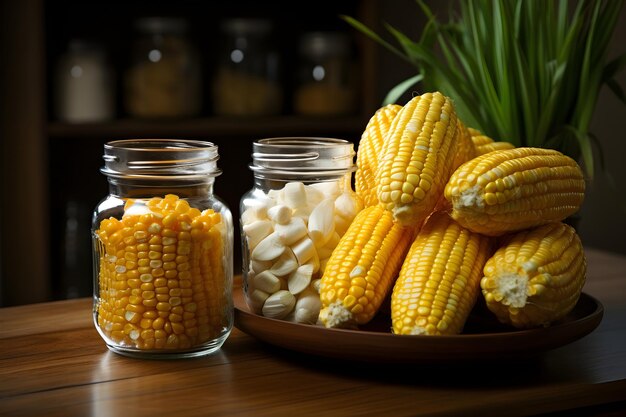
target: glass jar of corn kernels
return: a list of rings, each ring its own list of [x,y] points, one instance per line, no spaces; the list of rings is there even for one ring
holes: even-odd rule
[[[93,213],[92,227],[94,270],[94,323],[109,349],[128,356],[163,358],[193,357],[213,353],[222,346],[233,326],[232,277],[233,273],[233,222],[230,210],[213,192],[214,179],[221,171],[217,168],[218,150],[212,143],[188,140],[141,139],[108,142],[104,147],[105,165],[101,171],[109,181],[109,194],[98,205]]]
[[[344,140],[327,138],[286,137],[262,139],[254,142],[251,169],[254,175],[254,187],[242,196],[240,204],[241,225],[243,290],[248,307],[255,313],[267,317],[309,324],[317,323],[320,308],[319,283],[329,257],[355,216],[362,208],[362,203],[352,189],[352,174],[355,169],[353,143]]]

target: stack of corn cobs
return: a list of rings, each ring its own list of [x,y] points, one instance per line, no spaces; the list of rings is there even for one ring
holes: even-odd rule
[[[381,108],[372,116],[359,142],[355,178],[355,192],[363,200],[363,207],[337,244],[326,264],[319,287],[320,302],[319,323],[329,328],[356,328],[371,321],[390,295],[392,333],[402,335],[445,335],[461,333],[471,311],[480,297],[500,322],[519,328],[547,326],[562,318],[575,307],[585,280],[586,267],[583,248],[575,230],[562,221],[579,210],[584,197],[585,184],[582,171],[574,160],[554,150],[539,148],[515,148],[509,143],[495,141],[464,125],[457,116],[452,100],[438,92],[417,95],[403,106],[389,105]]]

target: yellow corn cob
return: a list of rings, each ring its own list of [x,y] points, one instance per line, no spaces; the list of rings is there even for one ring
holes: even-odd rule
[[[457,148],[455,141],[457,134],[457,116],[451,100],[440,93],[436,92],[414,97],[399,112],[393,121],[386,141],[383,146],[376,178],[378,199],[388,210],[392,211],[395,219],[403,225],[415,225],[420,223],[432,212],[440,197],[446,182],[453,170]]]
[[[325,326],[331,328],[352,328],[370,321],[378,311],[384,299],[390,291],[415,233],[415,229],[403,227],[393,221],[392,214],[381,206],[377,205],[363,209],[356,217],[330,257],[321,280],[320,297],[322,304],[320,319]]]
[[[444,212],[435,212],[428,219],[416,237],[403,264],[398,278],[393,288],[391,303],[392,325],[394,334],[413,335],[419,334],[432,335],[457,334],[461,332],[469,314],[479,295],[483,267],[491,254],[491,238],[469,231],[458,224]]]
[[[168,195],[163,198],[151,198],[142,209],[143,214],[125,214],[121,220],[110,218],[102,220],[96,233],[99,253],[99,298],[96,309],[98,326],[104,335],[116,343],[140,349],[184,349],[194,347],[218,336],[226,324],[228,303],[225,291],[223,248],[224,229],[220,214],[210,210],[200,211],[174,195]],[[125,209],[134,208],[136,201],[128,200]]]
[[[452,203],[452,217],[470,230],[488,235],[496,236],[508,232],[517,231],[554,221],[561,221],[578,210],[584,198],[585,183],[581,169],[574,160],[554,150],[538,148],[516,148],[507,150],[495,151],[475,158],[465,163],[454,172],[445,188],[445,198]]]
[[[377,170],[385,136],[388,132],[393,120],[402,107],[396,104],[391,104],[378,109],[370,119],[363,133],[359,142],[356,161],[357,168],[355,174],[355,193],[361,197],[365,208],[379,203],[376,193],[375,175]]]
[[[491,138],[483,134],[479,131],[475,129],[468,129],[474,146],[475,152],[475,157],[497,150],[513,149],[514,145],[508,142],[502,141],[495,141]]]
[[[455,141],[457,147],[454,161],[452,171],[456,170],[462,164],[472,159],[476,156],[476,150],[472,138],[470,130],[459,119]]]
[[[562,223],[551,223],[534,229],[525,230],[510,237],[505,245],[499,248],[492,258],[488,260],[484,268],[484,277],[481,282],[482,291],[488,308],[494,313],[500,321],[521,328],[527,328],[547,325],[563,317],[573,309],[579,297],[585,281],[586,265],[582,244],[574,229]]]

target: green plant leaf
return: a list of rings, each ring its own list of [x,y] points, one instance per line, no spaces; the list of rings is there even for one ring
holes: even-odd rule
[[[383,106],[386,105],[396,103],[401,96],[412,87],[423,79],[423,74],[418,74],[405,80],[398,84],[389,91],[385,98],[383,102]]]
[[[372,30],[368,27],[352,17],[346,15],[342,15],[339,17],[359,31],[366,35],[377,42],[381,45],[401,58],[407,61],[407,58],[402,52],[386,41]]]
[[[582,132],[575,127],[571,125],[567,125],[563,127],[572,134],[576,140],[578,145],[583,162],[584,167],[587,177],[591,180],[593,180],[594,174],[594,164],[593,151],[590,136],[586,132]]]

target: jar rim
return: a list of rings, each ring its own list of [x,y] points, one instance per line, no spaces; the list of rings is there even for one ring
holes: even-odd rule
[[[297,137],[279,137],[259,139],[253,142],[252,162],[249,167],[256,177],[278,177],[282,176],[309,177],[338,177],[357,170],[354,161],[355,152],[353,143],[343,139],[320,137]]]
[[[220,175],[222,171],[217,168],[217,161],[219,157],[217,145],[211,142],[187,139],[123,139],[108,142],[104,146],[104,156],[105,166],[101,168],[101,172],[108,177],[120,179],[171,180],[199,180],[211,178]]]

